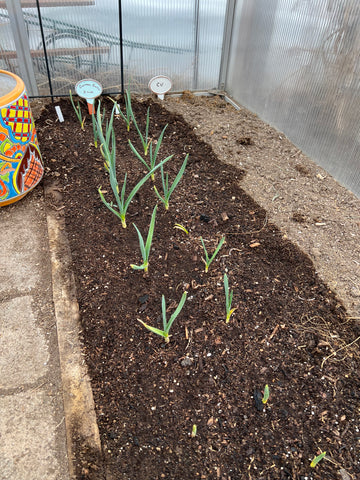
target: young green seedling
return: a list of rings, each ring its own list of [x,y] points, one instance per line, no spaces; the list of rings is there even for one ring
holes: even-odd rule
[[[69,92],[71,104],[72,104],[73,108],[81,126],[81,129],[84,130],[84,126],[85,118],[83,120],[82,116],[81,109],[79,101],[77,102],[77,106],[75,106],[75,103],[74,103],[71,90]]]
[[[192,438],[196,437],[197,431],[197,425],[195,424],[194,423],[192,427],[191,438]]]
[[[205,264],[205,273],[207,273],[210,265],[215,258],[222,246],[225,240],[225,237],[222,237],[216,249],[211,258],[209,256],[207,251],[203,240],[201,236],[200,238],[204,251],[205,255],[205,259],[202,259]]]
[[[166,125],[162,131],[157,142],[154,152],[153,151],[153,144],[152,140],[150,143],[149,152],[149,161],[150,159],[149,165],[144,159],[136,149],[129,138],[128,142],[129,144],[131,149],[136,156],[146,167],[149,171],[155,167],[158,153],[160,148],[167,125]],[[152,179],[154,182],[154,175],[152,175]],[[170,155],[172,156],[167,158],[170,158],[174,155]]]
[[[151,142],[151,141],[148,134],[149,133],[150,107],[148,107],[147,111],[146,120],[145,133],[145,137],[142,133],[138,125],[131,107],[131,115],[133,123],[137,131],[141,141],[144,151],[144,155],[146,156],[148,152],[149,146]]]
[[[115,115],[120,115],[123,119],[125,122],[127,127],[127,131],[131,130],[130,129],[130,125],[132,116],[131,114],[132,110],[131,103],[131,96],[129,90],[126,90],[124,95],[125,105],[125,114],[122,112],[117,102],[110,97],[108,97],[115,105]]]
[[[96,149],[98,145],[97,141],[98,137],[98,133],[96,121],[95,116],[93,113],[91,116],[92,120],[93,131],[94,139],[94,143]]]
[[[187,154],[183,163],[175,179],[170,188],[169,187],[168,174],[164,175],[164,170],[161,166],[162,187],[163,185],[164,198],[160,195],[155,185],[154,190],[156,194],[165,206],[165,209],[168,210],[169,206],[169,200],[174,190],[180,181],[184,173],[188,159],[189,154]]]
[[[235,308],[231,308],[233,296],[233,290],[229,291],[229,287],[227,274],[225,272],[224,277],[224,289],[225,293],[226,313],[226,323],[229,323],[230,318],[232,314],[236,309],[236,306]]]
[[[184,305],[187,295],[186,290],[183,294],[181,299],[176,309],[167,322],[166,315],[166,307],[165,298],[162,294],[162,312],[163,326],[163,330],[161,330],[146,324],[146,323],[139,319],[137,320],[141,323],[150,331],[164,338],[166,343],[169,343],[169,331],[174,321],[177,317],[181,311]]]
[[[126,186],[127,178],[127,172],[124,178],[123,183],[120,194],[119,193],[120,190],[115,171],[115,165],[110,164],[109,169],[110,184],[116,201],[117,207],[111,202],[107,202],[100,187],[98,190],[101,199],[105,206],[120,219],[122,224],[123,228],[127,228],[126,219],[126,214],[130,203],[138,191],[141,187],[148,179],[155,170],[163,164],[159,164],[144,177],[139,181],[131,191],[127,198],[125,199]]]
[[[312,468],[316,467],[317,464],[326,456],[326,452],[325,451],[321,453],[321,454],[314,458],[310,464],[311,469]]]
[[[182,231],[186,234],[187,234],[188,236],[189,232],[183,225],[179,224],[175,224],[174,227],[176,229],[178,229]]]
[[[110,117],[109,121],[106,122],[105,131],[105,137],[103,131],[103,121],[105,117],[105,107],[101,115],[101,102],[99,102],[97,112],[96,118],[97,136],[100,140],[100,150],[105,160],[105,167],[108,172],[109,170],[109,159],[113,150],[115,156],[115,150],[114,146],[115,142],[115,137],[113,125],[115,111],[117,106],[115,104],[113,108]]]
[[[101,102],[99,102],[97,110],[96,119],[94,115],[91,117],[95,120],[96,134],[94,130],[94,139],[100,139],[100,151],[105,161],[104,165],[105,169],[109,172],[110,159],[111,155],[115,155],[115,136],[113,126],[114,117],[115,105],[114,106],[109,121],[106,121],[105,132],[105,137],[103,131],[103,122],[105,118],[105,107],[101,115]],[[94,127],[94,120],[93,125]]]
[[[146,244],[144,244],[144,240],[139,230],[135,224],[133,224],[136,230],[138,235],[140,248],[143,261],[143,264],[139,266],[137,265],[131,264],[131,267],[135,270],[144,270],[145,274],[148,271],[149,257],[152,241],[154,230],[156,213],[157,209],[157,205],[155,205],[151,218],[149,229],[147,237]]]
[[[135,185],[126,199],[125,197],[127,177],[127,172],[124,178],[122,187],[120,191],[116,173],[116,143],[114,130],[112,125],[114,109],[111,118],[106,128],[106,136],[104,137],[102,126],[102,122],[99,105],[97,112],[97,127],[102,153],[105,159],[105,167],[109,173],[110,183],[116,202],[117,207],[111,202],[107,202],[100,187],[98,190],[101,199],[105,206],[121,220],[123,228],[126,228],[126,215],[129,205],[133,198],[141,187],[155,171],[163,165],[168,159],[164,160],[157,165]]]
[[[264,388],[264,394],[262,399],[262,403],[265,405],[267,402],[269,398],[269,387],[267,383]]]

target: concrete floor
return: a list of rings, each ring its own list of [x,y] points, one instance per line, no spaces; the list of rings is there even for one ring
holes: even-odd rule
[[[54,310],[47,224],[41,187],[20,201],[12,205],[0,208],[0,480],[70,480],[67,450],[61,374],[58,345],[56,320]]]

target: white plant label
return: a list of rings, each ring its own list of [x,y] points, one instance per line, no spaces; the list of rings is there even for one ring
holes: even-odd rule
[[[101,94],[103,89],[101,84],[95,80],[91,79],[83,79],[78,82],[75,86],[75,90],[78,96],[86,99],[88,105],[89,113],[91,114],[95,113],[94,110],[94,100]]]
[[[58,118],[60,122],[64,122],[64,119],[60,106],[55,106],[55,108]]]
[[[172,83],[169,77],[161,75],[152,78],[149,82],[148,86],[150,90],[154,93],[162,100],[164,99],[164,95],[171,89],[172,85]]]

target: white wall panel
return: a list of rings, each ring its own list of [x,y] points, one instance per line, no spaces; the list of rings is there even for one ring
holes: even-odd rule
[[[237,2],[233,24],[231,50],[227,73],[226,90],[236,101],[244,105],[286,134],[293,142],[344,185],[360,196],[360,90],[360,6],[358,0],[327,0],[316,2],[305,0],[243,0]]]

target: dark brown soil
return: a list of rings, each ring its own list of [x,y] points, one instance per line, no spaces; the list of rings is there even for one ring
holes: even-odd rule
[[[159,103],[134,101],[135,116],[144,123],[147,106],[151,105],[151,134],[156,140],[165,124],[169,124],[161,150],[161,158],[174,154],[166,169],[173,180],[187,152],[190,156],[184,177],[171,197],[168,211],[159,203],[148,275],[132,270],[130,264],[142,261],[134,222],[144,236],[148,229],[151,213],[157,200],[150,180],[143,186],[130,205],[127,217],[128,229],[123,229],[118,219],[101,202],[97,189],[101,186],[107,199],[113,198],[100,150],[94,147],[92,127],[88,119],[83,132],[68,101],[59,102],[66,121],[61,125],[55,119],[53,106],[47,106],[36,126],[47,171],[48,205],[64,215],[72,253],[83,332],[84,350],[91,377],[104,455],[106,478],[110,480],[183,479],[354,479],[360,475],[358,414],[360,396],[359,361],[356,340],[360,334],[359,329],[347,316],[343,305],[318,277],[310,259],[288,240],[268,219],[267,213],[239,187],[244,172],[220,162],[208,145],[200,141],[182,118],[168,112]],[[128,192],[145,173],[143,165],[132,154],[127,142],[128,137],[141,149],[133,127],[128,134],[122,119],[115,120],[119,184],[127,171]],[[185,306],[173,325],[169,345],[143,327],[138,318],[161,329],[161,296],[165,295],[169,317],[186,289],[189,293]],[[226,325],[223,276],[227,272],[237,309]],[[227,241],[205,274],[201,236],[211,254],[223,235]],[[78,478],[100,478],[90,462],[79,469]],[[328,455],[314,468],[309,467],[311,460],[324,450]],[[265,406],[259,400],[267,383],[271,397]],[[176,223],[184,225],[190,234],[173,228]],[[293,216],[296,223],[304,221],[300,213]],[[191,437],[192,425],[197,425],[197,436]],[[159,171],[155,183],[161,192]],[[251,145],[245,136],[241,145]],[[104,100],[108,112],[112,104]]]

